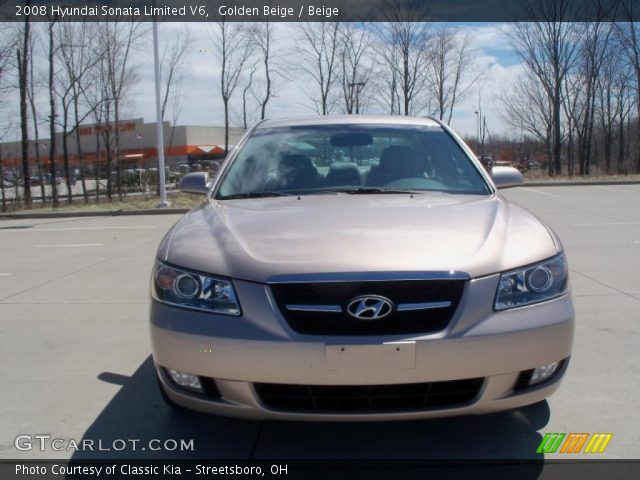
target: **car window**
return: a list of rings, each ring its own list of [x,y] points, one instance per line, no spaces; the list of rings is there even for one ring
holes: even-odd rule
[[[276,193],[302,195],[349,189],[396,189],[416,191],[437,191],[472,194],[489,194],[491,190],[477,169],[458,144],[441,127],[430,127],[363,125],[323,125],[319,126],[258,128],[239,151],[221,182],[215,198],[238,196],[243,194]]]

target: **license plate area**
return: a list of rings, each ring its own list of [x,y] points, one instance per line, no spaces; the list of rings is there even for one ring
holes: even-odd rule
[[[385,371],[415,368],[415,342],[392,342],[376,345],[326,345],[326,352],[327,370],[332,371],[361,371],[372,370]]]

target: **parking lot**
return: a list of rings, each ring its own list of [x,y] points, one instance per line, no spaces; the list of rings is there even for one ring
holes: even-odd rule
[[[0,399],[0,458],[138,457],[179,458],[538,458],[535,450],[546,432],[611,432],[614,436],[602,458],[640,458],[640,185],[610,185],[606,186],[524,187],[506,191],[505,195],[532,210],[558,232],[565,245],[570,266],[577,321],[574,353],[563,386],[547,403],[519,410],[483,416],[396,423],[320,424],[246,421],[170,411],[162,402],[153,377],[147,322],[149,276],[156,245],[179,216],[169,215],[19,220],[0,221],[0,360],[3,384]],[[114,439],[193,439],[194,451],[168,451],[134,450],[94,452],[15,450],[14,438],[21,434],[51,434],[52,438],[100,440],[110,446]]]

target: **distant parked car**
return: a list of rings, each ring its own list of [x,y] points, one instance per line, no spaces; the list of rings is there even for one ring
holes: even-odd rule
[[[487,172],[491,172],[491,170],[494,164],[494,160],[492,155],[485,155],[480,157],[480,162]]]
[[[535,160],[530,160],[529,163],[529,168],[532,169],[540,169],[544,166],[543,165],[542,163]]]
[[[526,173],[530,168],[530,163],[528,159],[521,159],[520,161],[516,162],[513,166],[518,169],[521,173]]]
[[[186,175],[186,174],[190,173],[191,170],[189,165],[187,164],[180,164],[178,167],[179,170],[182,175]]]
[[[46,173],[42,175],[43,183],[47,185],[51,185],[52,181],[52,177],[50,173]],[[63,179],[62,178],[59,174],[56,174],[56,176],[55,180],[56,184],[60,184],[61,183]]]
[[[8,188],[15,186],[15,181],[13,178],[9,178],[5,177],[6,178],[1,179],[2,185],[3,187]]]

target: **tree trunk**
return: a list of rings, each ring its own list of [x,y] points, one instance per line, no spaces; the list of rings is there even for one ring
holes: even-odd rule
[[[73,204],[72,203],[72,193],[69,164],[68,143],[68,136],[66,120],[65,121],[63,131],[62,142],[63,140],[63,164],[65,173],[67,193],[67,200],[69,205]],[[65,119],[67,114],[65,112]]]
[[[637,172],[640,173],[640,140],[638,140],[637,148],[636,167]],[[639,100],[636,100],[637,102],[638,117],[637,115],[638,122],[638,133],[637,138],[640,139],[640,98]],[[639,88],[639,96],[640,94],[640,86]]]
[[[116,159],[117,181],[117,191],[119,200],[122,200],[123,195],[122,184],[122,170],[120,150],[119,122],[119,103],[116,99],[114,102],[114,124],[115,146]]]
[[[266,88],[265,96],[261,104],[261,120],[265,120],[266,108],[267,104],[270,98],[271,92],[271,81],[268,62],[269,62],[269,54],[267,49],[264,61],[265,68]]]
[[[225,129],[225,156],[226,156],[228,152],[229,138],[229,118],[228,103],[228,99],[224,98],[223,97],[224,107]]]
[[[554,176],[561,174],[561,149],[562,145],[561,132],[561,118],[560,107],[561,109],[559,91],[558,94],[554,100],[553,113],[554,126],[553,131],[553,148]]]
[[[605,160],[605,172],[610,175],[611,169],[612,145],[612,136],[609,131],[605,131],[604,134],[604,144],[603,144]]]
[[[22,165],[23,185],[25,204],[27,208],[31,208],[32,202],[30,184],[28,145],[29,140],[28,136],[27,113],[27,68],[29,60],[28,54],[28,50],[30,30],[29,16],[27,15],[25,19],[23,46],[23,55],[18,48],[17,56],[19,75],[21,139]]]
[[[35,154],[37,170],[40,186],[40,195],[42,204],[46,201],[45,185],[43,179],[43,167],[41,161],[39,147],[39,129],[34,96],[35,90],[35,86],[33,70],[33,62],[29,62],[29,90],[28,95],[34,132],[35,142]],[[31,42],[30,49],[30,56],[33,56],[33,45]]]
[[[105,136],[106,158],[106,165],[107,187],[107,198],[110,203],[112,200],[113,188],[111,175],[112,163],[112,155],[111,146],[110,132],[107,125]]]
[[[2,154],[2,147],[0,144],[0,193],[2,196],[2,211],[5,212],[7,211],[6,206],[5,186],[4,175],[3,167]]]
[[[574,168],[573,147],[573,133],[570,133],[567,143],[567,172],[568,176],[572,177],[574,172]]]
[[[625,123],[624,118],[623,109],[621,108],[619,116],[618,144],[617,165],[617,173],[623,173],[624,161],[624,127]]]
[[[404,59],[404,80],[403,84],[404,102],[404,115],[407,116],[409,115],[409,79],[408,58],[405,52]]]
[[[96,125],[96,164],[96,170],[95,174],[96,178],[96,203],[100,203],[100,136],[97,130],[98,125]],[[108,177],[107,178],[108,181]]]
[[[52,205],[54,208],[58,207],[58,194],[56,178],[56,157],[55,159],[56,149],[55,122],[56,114],[54,86],[54,51],[53,24],[51,22],[49,28],[49,92],[50,114],[49,122],[50,128],[50,145],[49,154],[51,181],[52,197]]]
[[[80,132],[79,118],[78,103],[78,96],[74,94],[74,108],[75,128],[75,132],[76,148],[80,172],[80,176],[84,201],[87,205],[89,202],[89,198],[86,186],[85,171],[83,153],[81,145]],[[98,165],[97,156],[96,158],[96,166]],[[98,151],[96,149],[96,155],[98,155]],[[97,183],[97,175],[96,177],[96,185]]]

